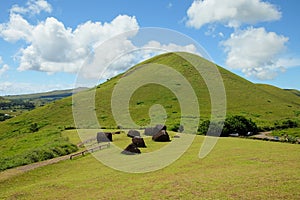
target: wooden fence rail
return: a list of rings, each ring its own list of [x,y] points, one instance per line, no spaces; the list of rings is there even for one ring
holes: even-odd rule
[[[110,147],[110,143],[106,143],[108,144],[103,144],[89,149],[83,150],[85,151],[78,152],[74,154],[73,153],[70,157],[70,159],[74,159],[72,158],[80,155],[84,156],[86,152],[87,153],[92,153],[98,150],[100,150],[104,148],[108,148]]]

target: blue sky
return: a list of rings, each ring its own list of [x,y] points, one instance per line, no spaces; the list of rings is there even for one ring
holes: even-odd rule
[[[101,1],[93,0],[80,1],[62,0],[36,0],[20,1],[13,0],[0,2],[0,95],[6,95],[47,91],[58,89],[72,88],[76,79],[78,70],[90,52],[94,52],[97,45],[123,32],[137,30],[129,36],[123,36],[124,43],[116,45],[104,54],[115,54],[123,50],[135,47],[130,40],[144,27],[160,27],[179,32],[191,38],[201,45],[210,56],[213,62],[253,82],[271,84],[281,88],[294,88],[300,90],[299,78],[300,74],[300,42],[298,25],[300,4],[298,0],[283,1],[279,0],[244,0],[164,1],[158,0],[148,1],[132,0],[128,1],[120,0]],[[105,71],[92,68],[86,72],[86,77],[93,79],[97,73],[101,73],[104,80],[126,69],[136,62],[149,57],[149,53],[141,52],[135,59],[128,57],[124,58],[127,64],[123,66],[117,66]],[[153,40],[150,45],[170,51],[188,51],[193,52],[197,50],[187,44],[165,43]],[[105,55],[100,63],[109,60]]]

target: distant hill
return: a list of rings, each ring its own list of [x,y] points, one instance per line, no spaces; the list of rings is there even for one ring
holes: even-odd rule
[[[29,155],[38,149],[42,146],[49,149],[59,146],[64,146],[69,141],[61,136],[61,132],[66,129],[75,128],[72,110],[72,97],[69,96],[37,108],[1,123],[0,136],[0,161],[3,165],[11,160],[15,161]],[[279,121],[289,119],[298,120],[298,114],[300,111],[300,97],[293,91],[284,90],[273,86],[260,84],[255,84],[244,79],[236,75],[221,67],[218,68],[223,80],[226,92],[227,112],[228,115],[242,115],[252,119],[261,127],[268,127],[273,126],[275,121]],[[126,72],[115,77],[96,87],[95,108],[98,120],[102,127],[107,128],[116,128],[118,125],[114,120],[111,109],[111,98],[114,87],[118,81],[132,73],[143,64],[149,64],[149,68],[153,63],[165,65],[173,68],[186,78],[195,92],[200,106],[200,120],[209,119],[210,115],[211,101],[208,89],[203,79],[193,67],[193,66],[179,55],[183,54],[199,64],[200,68],[209,66],[210,62],[196,55],[185,53],[167,53],[152,58],[137,65]],[[160,104],[165,108],[167,116],[166,125],[171,128],[180,122],[181,114],[180,106],[177,98],[173,92],[163,86],[155,84],[147,84],[137,89],[131,97],[129,105],[131,117],[138,124],[142,126],[146,126],[150,123],[149,110],[153,104]],[[62,93],[53,92],[46,94],[37,94],[29,96],[24,95],[22,98],[27,99],[43,99],[47,97],[54,99]],[[82,96],[81,101],[88,101],[86,94],[92,90],[85,90],[74,95]],[[38,131],[34,132],[30,131],[33,125],[38,127]],[[20,160],[19,163],[12,163],[13,166],[23,164]],[[164,74],[166,79],[171,78],[168,74]],[[14,99],[14,95],[7,98]],[[177,82],[179,88],[181,82]],[[87,109],[93,109],[93,107],[87,107]],[[89,125],[87,120],[85,127]]]
[[[0,97],[0,113],[8,114],[11,116],[15,116],[19,115],[24,112],[31,110],[37,107],[44,106],[44,105],[53,101],[61,99],[70,96],[79,92],[87,89],[88,88],[82,88],[63,90],[57,90],[48,92],[40,93],[29,94],[15,95],[10,95],[2,97]]]
[[[290,92],[298,96],[300,96],[300,91],[299,90],[291,89],[285,89],[285,90]]]
[[[30,101],[39,100],[46,100],[47,102],[63,98],[67,97],[84,90],[88,89],[89,88],[82,87],[81,88],[62,90],[56,90],[47,92],[39,93],[28,94],[16,95],[8,95],[1,98],[3,98],[11,100],[32,100]]]

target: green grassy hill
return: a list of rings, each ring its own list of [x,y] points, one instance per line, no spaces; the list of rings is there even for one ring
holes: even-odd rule
[[[300,109],[300,98],[289,92],[272,86],[256,84],[250,82],[220,67],[218,67],[224,82],[227,100],[227,114],[232,115],[236,114],[245,116],[251,118],[261,126],[272,126],[274,121],[288,119],[298,119],[296,114]],[[164,87],[153,84],[148,84],[138,89],[131,98],[130,105],[132,118],[141,125],[149,123],[148,111],[151,105],[156,104],[160,104],[164,106],[168,114],[168,118],[167,125],[171,126],[179,121],[180,111],[176,96],[169,90]],[[202,77],[199,76],[197,71],[187,62],[177,55],[172,53],[168,53],[155,57],[144,62],[142,64],[154,63],[166,65],[175,69],[185,76],[192,86],[199,100],[201,119],[205,119],[210,117],[210,100],[208,90]],[[102,99],[102,101],[96,100],[96,108],[99,120],[103,126],[115,127],[114,121],[111,117],[110,99],[113,88],[122,76],[120,75],[100,86],[96,92],[96,98]],[[207,65],[205,60],[191,54],[192,59],[196,59],[198,63],[203,63],[203,68]],[[133,70],[140,65],[131,69]]]
[[[68,97],[48,104],[16,117],[0,123],[0,165],[2,169],[25,164],[31,162],[66,154],[77,149],[69,142],[67,138],[60,135],[63,130],[75,127],[72,112],[72,97]],[[289,119],[298,120],[298,114],[300,111],[300,97],[288,91],[265,85],[256,85],[220,67],[218,67],[224,83],[227,97],[227,114],[231,115],[236,114],[243,115],[253,120],[260,126],[271,126],[277,121]],[[121,74],[96,87],[95,106],[95,110],[100,124],[105,128],[116,128],[118,124],[114,121],[111,110],[111,97],[114,87],[118,81],[136,70],[143,64],[149,64],[153,63],[166,65],[176,70],[188,80],[196,94],[198,98],[201,116],[200,120],[208,119],[210,116],[210,109],[211,105],[208,90],[203,79],[193,67],[185,60],[176,53],[167,53],[150,59],[130,69],[128,73]],[[149,109],[152,105],[157,104],[163,105],[168,116],[166,123],[169,128],[179,123],[181,114],[180,107],[177,98],[174,93],[165,87],[155,84],[147,84],[137,89],[131,97],[129,105],[131,116],[136,123],[142,126],[146,126],[150,123]],[[182,53],[189,57],[201,67],[206,67],[212,64],[196,55]],[[89,101],[85,95],[93,90],[78,93],[82,102]],[[36,124],[38,131],[33,132],[31,127]],[[170,78],[166,73],[166,79]],[[85,127],[89,127],[87,123]]]

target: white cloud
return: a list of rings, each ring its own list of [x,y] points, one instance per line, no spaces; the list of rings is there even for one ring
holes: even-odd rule
[[[83,76],[87,78],[100,79],[104,80],[113,76],[125,70],[133,64],[134,60],[133,55],[127,53],[132,51],[136,48],[132,43],[126,36],[121,35],[111,39],[102,43],[101,43],[100,47],[95,47],[92,53],[87,60],[83,65],[84,67],[81,72]]]
[[[21,15],[17,14],[11,14],[10,17],[9,22],[7,23],[0,24],[0,37],[9,42],[15,42],[22,39],[23,40],[30,41],[31,39],[31,35],[33,30],[33,26],[28,23]]]
[[[9,71],[9,66],[6,64],[5,63],[2,67],[1,69],[0,67],[0,78],[8,69]]]
[[[289,38],[277,34],[273,32],[268,32],[263,28],[253,28],[251,27],[245,30],[240,30],[235,32],[231,34],[230,38],[222,42],[222,44],[225,48],[225,52],[227,53],[226,65],[230,68],[235,69],[239,69],[248,76],[253,76],[260,79],[271,79],[275,77],[277,73],[282,71],[286,66],[281,65],[282,61],[280,63],[279,54],[285,50],[285,45]]]
[[[35,15],[33,14],[38,14],[43,11],[50,13],[51,13],[52,9],[52,7],[47,1],[43,0],[29,0],[26,4],[27,7],[21,7],[18,5],[13,5],[11,9],[10,8],[10,13],[26,14]]]
[[[104,80],[125,71],[134,65],[149,58],[159,54],[168,52],[181,51],[193,53],[198,54],[196,47],[192,44],[183,46],[171,43],[167,44],[162,44],[156,41],[150,41],[146,44],[140,47],[136,46],[129,40],[120,35],[120,36],[112,39],[107,42],[102,43],[100,48],[95,48],[94,53],[91,59],[92,61],[89,63],[85,63],[84,68],[82,72],[85,77],[90,78],[96,78]]]
[[[26,20],[19,15],[13,14],[14,19],[11,18],[7,24],[1,24],[0,35],[9,42],[17,41],[22,39],[29,43],[27,47],[20,49],[17,57],[20,62],[18,69],[21,71],[28,70],[35,70],[48,72],[52,73],[62,71],[75,73],[81,66],[84,60],[97,44],[102,42],[116,35],[126,31],[135,30],[139,28],[136,18],[125,15],[119,15],[114,20],[109,23],[93,22],[89,21],[80,25],[74,30],[64,26],[64,24],[56,19],[57,18],[50,17],[34,26],[29,24]],[[127,37],[131,37],[133,35],[127,35]],[[16,25],[20,23],[20,27]],[[134,34],[137,32],[133,32],[130,34]]]
[[[179,45],[173,43],[165,44],[161,44],[160,42],[154,41],[150,41],[145,45],[142,47],[148,49],[146,48],[152,49],[156,51],[159,50],[159,51],[168,52],[180,52],[180,51],[184,52],[188,52],[196,54],[198,54],[196,47],[192,44],[186,45],[185,46]]]
[[[193,27],[197,29],[201,28],[202,26],[206,24],[219,22],[231,27],[237,27],[243,23],[250,24],[254,24],[258,22],[276,20],[280,19],[281,15],[280,11],[273,5],[267,2],[264,2],[260,0],[203,0],[195,0],[192,4],[187,11],[188,18],[186,24],[188,26]]]
[[[289,67],[293,67],[300,66],[300,60],[299,58],[295,58],[291,57],[289,58],[279,58],[277,62],[277,63],[279,66],[283,66],[287,68]]]
[[[10,10],[9,22],[0,24],[0,37],[9,42],[15,42],[19,40],[24,40],[31,43],[31,39],[32,33],[34,26],[29,24],[29,22],[21,15],[30,14],[30,15],[39,14],[41,11],[45,11],[50,13],[52,11],[52,7],[51,6],[47,1],[43,0],[29,0],[26,4],[27,7],[21,7],[17,4],[12,6]]]
[[[0,78],[8,69],[9,71],[9,66],[6,64],[5,64],[1,67],[0,68]],[[3,61],[1,55],[0,58],[0,67],[3,63]]]
[[[224,36],[225,35],[221,32],[219,32],[218,35],[223,38]]]

